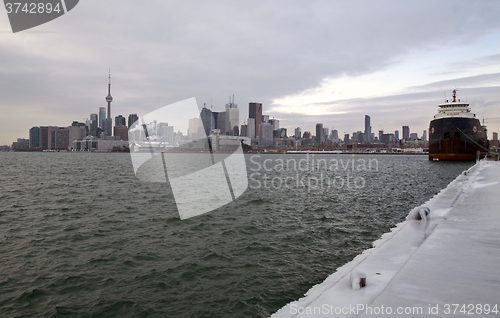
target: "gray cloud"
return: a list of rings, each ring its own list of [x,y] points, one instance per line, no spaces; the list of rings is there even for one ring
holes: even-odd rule
[[[373,1],[334,2],[330,1],[209,1],[182,2],[178,1],[81,1],[70,13],[30,31],[10,35],[7,16],[0,17],[0,107],[12,120],[0,129],[0,144],[9,143],[16,137],[27,137],[29,127],[39,125],[68,125],[73,120],[80,120],[104,105],[108,67],[112,69],[113,114],[146,113],[161,106],[194,96],[200,104],[213,102],[214,108],[221,109],[231,93],[235,95],[236,101],[242,109],[241,116],[246,116],[248,101],[263,101],[265,110],[274,99],[315,87],[325,78],[333,78],[344,74],[353,76],[369,73],[389,67],[411,52],[434,50],[446,45],[459,47],[499,30],[499,2],[421,1],[417,2]],[[363,112],[365,104],[377,104],[384,113],[385,106],[375,101],[354,101],[344,104],[350,113]],[[349,121],[352,117],[346,116],[343,121]]]

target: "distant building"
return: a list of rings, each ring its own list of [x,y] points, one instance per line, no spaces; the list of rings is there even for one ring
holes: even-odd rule
[[[382,142],[382,136],[384,133],[384,131],[383,130],[379,130],[379,135],[378,136],[379,142],[383,143]]]
[[[358,136],[358,142],[361,143],[365,143],[369,141],[366,140],[366,136],[365,133],[358,133],[357,138]]]
[[[262,115],[262,123],[269,123],[269,115]]]
[[[277,119],[270,119],[269,122],[273,127],[273,130],[279,130],[279,120]]]
[[[71,149],[73,146],[73,142],[76,140],[80,140],[85,138],[87,134],[86,127],[85,123],[80,123],[76,121],[74,121],[71,126],[67,127],[68,129],[68,149]],[[95,127],[96,130],[99,127]]]
[[[220,134],[222,135],[226,135],[226,134],[229,130],[229,124],[227,118],[226,112],[219,112],[218,114],[216,128],[220,130]]]
[[[259,134],[259,127],[262,122],[262,103],[249,102],[249,118],[255,119],[254,120],[255,124],[255,128],[254,130],[255,134],[255,138],[258,138]]]
[[[226,124],[228,128],[227,131],[232,130],[234,130],[228,134],[233,136],[237,134],[237,130],[239,130],[239,110],[234,102],[234,94],[233,96],[233,101],[226,104],[226,114],[227,118],[226,119],[227,123]]]
[[[104,107],[100,107],[99,110],[99,119],[98,117],[99,122],[98,127],[104,130],[105,128],[106,112],[106,108]]]
[[[295,132],[294,137],[297,139],[301,139],[301,129],[302,128],[299,127],[295,128]]]
[[[12,143],[11,149],[14,151],[24,150],[28,150],[30,145],[29,139],[18,138],[17,141]]]
[[[196,139],[200,138],[199,134],[199,130],[201,123],[200,119],[198,118],[193,118],[189,119],[189,124],[188,135],[190,139]]]
[[[242,125],[241,126],[240,135],[242,136],[246,136],[244,137],[248,136],[248,131],[247,127],[249,127],[245,124],[244,124]]]
[[[124,125],[116,125],[113,129],[113,135],[120,138],[120,140],[124,141],[128,140],[128,128]]]
[[[347,143],[345,144],[349,143],[349,134],[344,134],[344,143]]]
[[[138,116],[136,115],[138,114],[129,114],[128,119],[128,123],[127,127],[130,128],[135,122],[139,120]]]
[[[410,130],[409,126],[402,126],[402,139],[404,139],[406,141],[410,140]]]
[[[126,126],[126,121],[125,117],[121,116],[123,115],[119,115],[115,117],[115,126]]]
[[[492,135],[493,139],[492,137],[492,140],[498,140],[498,133],[497,132],[493,132]]]
[[[322,123],[318,123],[317,125],[316,123],[316,141],[317,143],[321,143],[324,142],[324,136],[323,125]]]
[[[29,131],[29,147],[30,149],[39,148],[40,146],[40,128],[38,127],[32,127]]]
[[[301,138],[306,139],[311,139],[312,137],[312,136],[311,132],[307,131],[306,130],[303,134],[303,137]]]
[[[323,128],[323,140],[321,141],[325,142],[327,141],[329,134],[329,128]]]
[[[248,118],[247,121],[247,135],[245,135],[253,140],[256,139],[255,123],[255,119],[253,118]]]
[[[410,133],[410,137],[409,138],[410,140],[414,140],[418,139],[418,134],[416,133]]]
[[[267,123],[261,123],[259,126],[259,147],[266,147],[273,146],[273,128],[271,124]]]
[[[422,140],[427,141],[427,130],[423,130]]]
[[[394,137],[395,135],[395,140],[396,142],[399,141],[399,131],[397,130],[395,130]]]
[[[389,145],[392,140],[392,138],[393,134],[382,134],[380,140],[381,143],[384,144]]]
[[[371,140],[372,133],[371,130],[371,122],[370,116],[366,115],[365,116],[365,129],[364,133],[367,138],[368,139],[363,142],[373,142],[373,140]]]
[[[215,122],[214,117],[211,110],[205,107],[203,107],[200,113],[200,117],[204,128],[205,134],[207,136],[209,136],[211,130],[215,129],[216,125]]]

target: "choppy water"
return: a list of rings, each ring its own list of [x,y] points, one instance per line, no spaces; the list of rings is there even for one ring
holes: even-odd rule
[[[278,187],[278,178],[293,177],[299,172],[276,167],[279,158],[303,159],[304,155],[264,155],[248,158],[249,174],[253,174],[249,189],[237,200],[211,213],[181,221],[178,217],[171,192],[167,184],[143,183],[134,177],[129,154],[63,153],[0,153],[0,316],[5,317],[129,317],[266,317],[287,303],[300,297],[312,286],[322,281],[337,268],[349,261],[405,217],[411,208],[426,201],[444,187],[472,163],[429,162],[425,156],[383,155],[376,156],[316,155],[316,159],[323,158],[378,160],[378,169],[327,171],[300,171],[300,178],[318,177],[321,172],[332,177],[358,177],[364,180],[364,187],[344,186],[337,188],[298,186]],[[263,173],[275,182],[264,187]],[[269,170],[257,169],[267,158]]]

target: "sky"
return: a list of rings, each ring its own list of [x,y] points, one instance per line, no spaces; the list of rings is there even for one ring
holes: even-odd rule
[[[500,1],[292,1],[156,1],[81,0],[76,7],[61,17],[29,30],[12,33],[5,8],[0,11],[0,109],[3,121],[0,127],[0,145],[10,144],[18,138],[27,138],[32,126],[68,126],[74,121],[84,121],[106,104],[108,72],[111,68],[112,116],[133,114],[144,115],[158,108],[195,96],[200,109],[204,103],[215,111],[222,111],[233,94],[240,111],[241,124],[248,116],[248,102],[263,103],[263,113],[280,120],[280,127],[288,128],[288,134],[292,136],[296,127],[315,133],[316,122],[342,134],[364,130],[364,115],[371,116],[372,132],[393,132],[406,125],[420,136],[445,98],[450,98],[452,89],[458,89],[458,97],[469,102],[473,113],[486,122],[489,137],[500,128]],[[168,123],[185,133],[188,123]]]

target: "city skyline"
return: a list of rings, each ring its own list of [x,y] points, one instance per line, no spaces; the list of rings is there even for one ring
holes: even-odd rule
[[[110,67],[113,71],[113,114],[145,114],[157,108],[192,97],[196,97],[200,110],[204,102],[222,112],[228,93],[235,95],[235,103],[240,105],[240,119],[249,118],[247,106],[249,102],[262,103],[265,113],[280,119],[280,125],[290,132],[298,126],[304,131],[314,131],[318,122],[340,133],[363,130],[362,119],[367,113],[371,118],[372,132],[401,130],[403,124],[420,133],[426,130],[440,103],[457,87],[461,98],[467,100],[478,119],[499,117],[500,44],[500,4],[493,2],[475,3],[456,1],[404,3],[392,2],[363,3],[327,2],[302,3],[298,2],[248,3],[194,2],[189,6],[182,2],[153,3],[138,8],[136,4],[110,1],[95,7],[88,3],[81,3],[63,17],[29,30],[12,34],[7,15],[0,15],[0,80],[0,108],[7,120],[0,130],[0,144],[10,144],[18,138],[25,137],[32,126],[66,126],[76,119],[80,122],[106,105],[103,100],[108,79],[103,75]],[[500,130],[500,119],[486,121],[489,137]],[[233,16],[230,29],[224,19],[214,17]],[[107,18],[106,12],[114,12],[112,22]],[[266,23],[254,24],[256,17]]]

